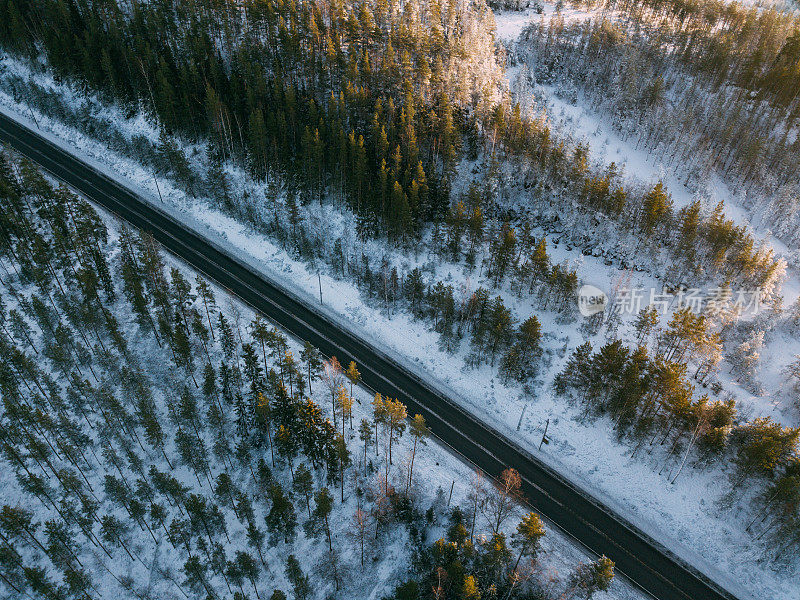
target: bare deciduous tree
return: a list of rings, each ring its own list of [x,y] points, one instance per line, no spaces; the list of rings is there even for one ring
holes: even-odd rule
[[[340,364],[336,356],[332,356],[329,360],[323,362],[323,380],[331,393],[334,427],[336,427],[336,398],[339,388],[343,387],[344,375]]]
[[[491,488],[483,488],[483,494],[478,506],[488,522],[493,534],[499,534],[503,524],[513,513],[515,509],[515,503],[521,499],[521,478],[518,472],[512,468],[507,468],[501,473],[500,477]]]
[[[346,534],[348,538],[360,547],[360,558],[362,569],[364,564],[365,547],[369,539],[370,515],[359,507],[355,512],[349,529]]]

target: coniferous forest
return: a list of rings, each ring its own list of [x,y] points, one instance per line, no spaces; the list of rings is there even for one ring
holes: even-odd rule
[[[9,597],[102,598],[121,593],[124,597],[311,598],[321,589],[333,594],[362,587],[363,578],[376,578],[374,563],[383,560],[381,545],[399,540],[415,564],[395,593],[397,598],[455,598],[491,587],[511,598],[550,593],[553,583],[533,577],[533,562],[545,531],[540,517],[529,512],[507,536],[520,496],[519,474],[508,468],[497,487],[476,477],[470,494],[471,513],[445,505],[443,491],[432,497],[420,492],[415,469],[430,433],[421,415],[410,418],[403,403],[376,393],[359,424],[355,420],[353,388],[361,380],[357,365],[323,357],[312,345],[293,343],[259,316],[248,323],[234,303],[224,301],[200,275],[191,280],[180,267],[170,266],[153,238],[121,228],[111,232],[94,208],[64,188],[55,188],[32,164],[2,154],[0,181],[2,200],[1,387],[3,404],[0,426],[5,503],[0,510],[0,578]],[[560,585],[571,595],[606,589],[613,577],[613,562],[605,559],[580,565]],[[433,532],[445,530],[441,540],[429,539]],[[311,397],[324,398],[325,409]],[[290,346],[301,348],[296,359]],[[442,579],[439,568],[452,573]]]
[[[116,2],[22,2],[7,0],[3,8],[2,44],[22,56],[44,55],[56,74],[79,79],[90,88],[151,113],[164,129],[160,145],[174,175],[192,195],[200,183],[170,136],[208,140],[209,172],[218,177],[209,184],[226,201],[220,163],[230,160],[247,168],[257,180],[274,173],[291,179],[304,202],[311,202],[334,190],[357,215],[362,236],[385,235],[396,243],[411,242],[426,223],[452,222],[455,236],[475,212],[491,209],[485,193],[472,193],[462,208],[450,198],[455,166],[464,159],[496,162],[501,154],[530,165],[534,184],[539,178],[547,190],[572,190],[592,210],[620,220],[646,239],[677,226],[676,251],[687,270],[703,268],[731,276],[742,270],[749,274],[745,282],[771,287],[777,266],[768,251],[719,214],[698,218],[699,207],[675,214],[669,196],[659,185],[633,199],[616,179],[616,171],[592,172],[585,146],[571,147],[552,135],[546,123],[525,117],[500,86],[501,73],[491,43],[488,7],[480,2],[391,5],[387,2],[320,5],[314,2],[258,2],[219,7],[212,3],[133,2],[129,8]],[[699,265],[679,247],[699,243],[712,262]]]
[[[707,530],[697,529],[693,553],[704,554],[704,537],[731,521],[718,543],[730,552],[704,557],[730,572],[737,556],[795,590],[800,542],[800,281],[797,276],[800,203],[800,21],[789,5],[703,0],[488,3],[484,0],[127,0],[0,0],[0,104],[58,134],[66,129],[146,174],[162,204],[196,205],[232,220],[313,274],[322,301],[324,275],[347,300],[345,322],[383,321],[392,351],[419,343],[417,362],[435,378],[478,390],[463,405],[529,449],[548,452],[602,495],[610,492],[590,476],[604,466],[609,479],[643,468],[668,499],[644,515],[686,540],[695,522],[682,522],[681,502],[694,493]],[[343,364],[279,330],[158,247],[152,237],[126,228],[4,146],[0,163],[0,443],[5,491],[0,498],[0,589],[10,598],[314,598],[329,597],[553,599],[613,597],[614,562],[560,557],[542,519],[525,506],[514,464],[496,481],[474,473],[463,497],[452,498],[452,475],[421,415],[361,384],[358,364]],[[630,300],[628,288],[642,285],[651,296],[627,315],[613,310],[579,317],[575,303],[585,283],[602,287],[610,305]],[[756,289],[761,312],[746,316],[736,297]],[[698,287],[711,292],[701,311],[679,301]],[[572,119],[581,110],[596,131]],[[608,147],[628,148],[619,161]]]

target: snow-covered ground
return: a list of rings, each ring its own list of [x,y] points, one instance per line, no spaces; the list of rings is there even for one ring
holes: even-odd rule
[[[742,598],[796,599],[800,579],[794,570],[777,571],[760,562],[762,550],[743,529],[749,513],[739,508],[723,512],[717,502],[728,486],[724,469],[686,472],[672,486],[665,474],[658,475],[660,454],[630,460],[628,448],[615,442],[606,423],[585,423],[577,411],[552,394],[547,383],[559,371],[571,350],[583,340],[576,323],[564,323],[551,313],[540,313],[550,362],[545,380],[530,397],[515,386],[503,386],[488,365],[472,371],[464,368],[464,351],[451,355],[438,350],[437,335],[405,314],[388,315],[362,301],[354,285],[331,277],[324,270],[321,274],[324,311],[367,339],[380,346],[446,391],[449,395],[632,520],[637,525]],[[317,273],[283,251],[271,241],[200,200],[189,199],[162,178],[159,183],[163,203],[158,199],[151,172],[39,114],[36,121],[50,136],[102,170],[143,192],[144,196],[310,302],[318,302]],[[606,286],[621,275],[592,257],[583,257],[562,247],[549,249],[555,261],[568,258],[576,262],[582,280]],[[467,292],[476,288],[482,281],[464,275],[461,268],[444,263],[436,266],[436,276]],[[340,212],[326,204],[317,220],[322,233],[347,231],[349,224]],[[111,114],[127,132],[155,136],[155,132],[142,117],[126,121],[118,111]],[[0,97],[4,111],[15,112],[22,122],[28,111],[4,93]],[[530,300],[522,302],[505,293],[504,298],[522,315],[535,310]],[[551,444],[538,453],[537,447],[545,420],[550,419]],[[649,275],[637,274],[631,286],[652,287],[658,282]],[[753,408],[755,414],[780,410],[755,398]],[[498,30],[514,32],[512,27],[505,27],[499,14]],[[600,133],[601,140],[611,134]]]
[[[375,391],[358,385],[353,388],[352,427],[345,426],[345,436],[353,462],[348,471],[344,503],[340,503],[338,486],[329,484],[335,500],[330,519],[332,539],[339,550],[345,590],[351,597],[376,600],[392,593],[395,587],[408,578],[412,547],[404,525],[396,522],[383,527],[380,539],[374,542],[370,533],[366,546],[367,565],[361,568],[357,542],[347,541],[353,516],[359,504],[353,487],[372,485],[375,474],[363,478],[363,442],[359,440],[357,426],[362,418],[373,419],[371,404]],[[458,505],[469,511],[468,494],[473,491],[474,467],[432,438],[414,448],[412,437],[407,434],[394,441],[394,466],[389,469],[389,483],[399,489],[406,479],[411,453],[415,450],[413,485],[410,494],[423,513],[429,506],[433,508],[434,521],[428,531],[428,543],[446,535],[448,510]],[[131,577],[135,588],[141,588],[146,580],[148,591],[163,598],[177,598],[173,584],[159,574],[165,569],[182,582],[181,566],[168,561],[177,556],[158,529],[155,542],[148,534],[133,527],[129,533],[127,546],[139,561],[117,560],[110,564],[99,552],[81,555],[102,598],[116,596],[121,593],[111,577],[103,577],[109,570],[117,577]],[[300,558],[302,568],[311,578],[314,598],[331,598],[334,585],[315,571],[326,548],[326,541],[309,537],[298,526],[297,537],[293,542],[263,549],[267,569],[255,579],[262,592],[276,589],[291,590],[284,571],[286,556],[291,553]],[[115,315],[133,346],[134,354],[150,380],[158,405],[165,401],[178,383],[170,360],[164,360],[165,348],[156,345],[150,335],[142,332],[127,304],[123,303]],[[547,533],[542,540],[535,576],[559,589],[577,564],[596,558],[545,520]],[[244,330],[256,317],[255,312],[224,289],[211,283],[217,306],[230,322]],[[3,504],[29,507],[41,521],[48,514],[21,488],[11,468],[0,470]],[[623,578],[616,578],[609,590],[595,595],[600,600],[638,600],[642,594]],[[231,557],[238,548],[248,549],[248,542],[242,529],[230,510],[224,510],[230,540],[225,549]],[[192,470],[175,462],[175,469],[168,471],[193,493],[210,494],[210,489],[197,488]],[[309,395],[332,420],[329,392],[322,381],[316,380]],[[96,206],[108,229],[110,248],[118,247],[121,225],[117,217]],[[198,273],[177,258],[165,255],[166,267],[179,269],[187,281],[194,282]],[[381,446],[379,455],[371,444],[366,459],[381,471],[385,468],[386,447]],[[277,479],[286,487],[292,483],[286,462],[270,465]],[[234,468],[231,473],[237,488],[247,490],[254,485],[245,468],[240,474]],[[520,505],[503,528],[508,540],[525,511]],[[298,358],[303,350],[303,341],[289,336],[287,350]],[[480,540],[487,536],[486,523],[479,513],[476,535]],[[305,521],[305,508],[300,498],[295,503],[299,524]],[[209,580],[220,589],[225,585],[221,578],[212,575]],[[128,515],[117,506],[116,516],[124,522]],[[212,461],[211,470],[214,476],[222,469]],[[154,466],[167,471],[157,455]],[[256,509],[260,508],[257,491],[253,496]],[[105,502],[100,509],[105,512],[111,507]],[[0,597],[13,598],[13,593],[3,597],[1,584]],[[173,432],[169,430],[166,440],[173,438]],[[1,286],[4,297],[9,297],[6,289]],[[13,301],[7,308],[18,308]],[[42,346],[34,333],[35,344]]]
[[[419,499],[419,506],[425,507],[447,498],[449,507],[460,506],[465,510],[470,506],[468,497],[475,472],[473,466],[432,438],[426,446],[418,448],[414,464],[414,493]],[[389,543],[379,550],[372,547],[374,554],[383,557],[375,581],[368,579],[362,582],[363,593],[356,593],[354,597],[376,600],[382,598],[408,575],[406,568],[410,563],[410,548],[403,535],[389,535]],[[547,579],[564,580],[579,562],[588,562],[596,558],[545,519],[547,533],[542,543],[542,562],[537,567]],[[371,404],[375,391],[360,385],[354,387],[353,430],[347,429],[348,442],[354,457],[360,457],[364,445],[358,440],[357,424],[364,418],[372,419]],[[643,594],[624,578],[616,577],[609,591],[595,595],[598,600],[640,600]],[[236,306],[244,322],[251,322],[255,317],[253,310],[215,285],[214,289],[219,305]],[[407,465],[413,448],[411,435],[403,435],[394,449],[396,465]],[[355,510],[355,501],[350,501],[342,508],[335,528],[340,540],[344,538],[349,524],[347,516]],[[321,381],[313,385],[314,399],[330,418],[330,399]],[[520,506],[505,529],[508,540],[524,512]],[[299,357],[304,343],[285,332],[289,337],[290,352]],[[429,542],[445,536],[446,524],[442,518],[438,527],[430,533]],[[190,267],[169,256],[169,262],[180,267],[191,281],[196,275]],[[353,548],[344,559],[354,566],[358,559]],[[395,468],[393,478],[399,479],[402,469]],[[374,450],[371,446],[369,450],[371,461]],[[484,526],[479,522],[478,531]],[[316,554],[309,549],[309,556]],[[387,449],[381,448],[382,456]],[[106,218],[113,219],[106,213]]]
[[[512,89],[531,95],[529,102],[543,101],[548,121],[556,131],[587,144],[593,160],[606,165],[614,162],[629,182],[638,181],[653,185],[660,180],[669,191],[677,210],[698,198],[707,211],[723,200],[725,216],[737,225],[747,227],[756,238],[768,241],[779,257],[785,257],[789,265],[797,264],[789,255],[798,250],[771,236],[770,224],[751,217],[751,211],[742,206],[743,192],[736,194],[717,173],[712,173],[707,179],[687,185],[685,174],[679,174],[668,158],[636,147],[635,140],[625,140],[610,124],[607,116],[595,110],[577,92],[577,101],[572,102],[562,97],[552,85],[536,84],[532,87],[514,81],[523,76],[522,65],[518,64],[506,70]],[[762,377],[765,393],[757,398],[747,394],[736,394],[759,414],[769,414],[787,425],[800,425],[800,413],[785,393],[785,378],[782,374],[789,362],[800,353],[800,343],[792,337],[777,335],[768,339],[762,362],[765,368]],[[511,49],[525,27],[532,22],[546,22],[556,14],[554,3],[544,3],[541,16],[531,9],[521,12],[495,13],[499,37],[507,47]],[[781,291],[785,306],[790,306],[800,298],[800,275],[796,268],[789,267]],[[599,10],[565,8],[560,13],[565,23],[580,21],[600,15]]]
[[[546,23],[555,16],[560,15],[565,24],[573,22],[580,22],[594,15],[596,11],[582,7],[564,6],[557,12],[555,3],[540,2],[537,7],[532,6],[520,11],[495,11],[495,18],[497,39],[508,47],[518,39],[524,28],[533,22]]]
[[[706,181],[699,182],[699,191],[693,193],[686,184],[686,179],[680,175],[665,157],[637,148],[613,129],[604,115],[589,107],[578,92],[577,102],[570,102],[559,95],[552,85],[537,84],[531,89],[522,86],[522,90],[538,99],[543,97],[548,121],[557,131],[565,133],[573,139],[587,143],[593,160],[605,164],[615,163],[626,177],[651,184],[661,181],[668,188],[677,209],[685,206],[699,196],[706,205],[712,206],[724,199],[725,216],[739,225],[752,226],[749,213],[740,203],[740,198],[715,173]],[[496,13],[495,18],[499,40],[508,48],[513,47],[525,27],[532,23],[547,23],[559,13],[565,25],[599,17],[599,9],[564,8],[557,14],[553,3],[543,3],[543,11],[540,15],[530,8],[525,11]],[[521,75],[521,64],[507,69],[506,74],[512,89],[519,89],[514,80]],[[784,293],[788,302],[794,301],[800,293],[800,285],[787,290],[784,285]],[[777,253],[785,253],[789,249],[778,240],[770,239]],[[768,231],[755,229],[756,233],[762,236],[769,235]],[[607,12],[604,17],[613,19],[613,13]]]
[[[536,85],[536,92],[545,96],[548,119],[558,131],[567,132],[572,138],[586,143],[595,159],[604,164],[615,162],[629,181],[643,181],[652,186],[660,180],[669,191],[677,210],[698,198],[707,211],[723,200],[725,216],[736,224],[746,226],[757,239],[767,240],[779,257],[787,257],[793,250],[780,240],[772,237],[768,227],[762,223],[752,224],[749,212],[741,204],[738,197],[718,175],[714,174],[694,192],[690,191],[683,178],[660,157],[634,147],[633,143],[625,140],[595,111],[579,101],[573,105],[557,95],[551,85]],[[746,406],[751,406],[756,416],[768,415],[787,425],[800,426],[800,412],[791,393],[787,395],[785,369],[800,353],[800,339],[777,333],[767,336],[762,358],[761,382],[764,388],[764,394],[755,396],[733,385],[731,389]],[[789,267],[781,288],[784,306],[788,307],[797,302],[800,295],[800,275],[796,268]],[[583,272],[586,280],[594,284],[597,279],[593,266]],[[730,377],[727,383],[734,384]]]

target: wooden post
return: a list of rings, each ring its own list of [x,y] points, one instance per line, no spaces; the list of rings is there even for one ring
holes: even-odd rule
[[[155,170],[154,169],[153,174],[154,180],[158,194],[159,198],[163,205],[164,202],[160,191]]]
[[[549,417],[546,421],[546,427],[539,445],[538,449],[541,450],[541,448],[544,443],[548,443],[549,445],[549,441],[546,437],[547,432],[549,425]]]

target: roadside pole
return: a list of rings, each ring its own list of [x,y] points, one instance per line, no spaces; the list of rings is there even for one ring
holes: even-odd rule
[[[543,444],[548,444],[551,442],[550,441],[547,437],[547,432],[549,425],[549,417],[546,421],[545,430],[539,445],[538,449],[541,450]]]

